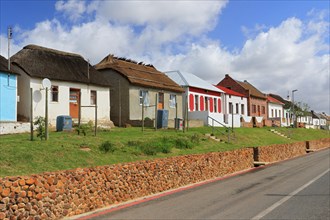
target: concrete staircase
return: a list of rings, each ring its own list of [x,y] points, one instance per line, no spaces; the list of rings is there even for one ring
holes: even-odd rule
[[[271,132],[285,138],[290,139],[291,139],[291,138],[279,132],[274,129],[270,129]]]
[[[220,139],[213,135],[209,134],[205,134],[206,137],[215,141],[222,143],[224,143],[224,141]]]

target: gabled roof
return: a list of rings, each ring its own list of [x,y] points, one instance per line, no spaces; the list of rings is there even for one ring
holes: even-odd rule
[[[16,66],[12,65],[10,66],[10,70],[8,70],[8,60],[4,57],[0,55],[0,72],[2,72],[7,73],[20,75],[19,72],[20,71]]]
[[[244,97],[246,97],[242,94],[237,92],[225,87],[217,85],[216,87],[222,90],[227,94],[235,96]]]
[[[219,92],[223,93],[224,92],[220,89],[214,86],[206,81],[191,73],[183,72],[176,70],[178,71],[168,71],[164,73],[169,77],[175,82],[181,86],[186,87],[186,86],[198,88],[211,91]]]
[[[283,105],[285,104],[276,99],[271,96],[267,96],[267,101],[271,103],[280,104],[278,105]]]
[[[267,94],[270,96],[283,103],[284,103],[284,104],[283,108],[286,109],[290,109],[292,104],[292,102],[284,99],[280,96],[275,94]]]
[[[12,56],[11,61],[16,65],[26,72],[29,76],[39,78],[48,78],[51,80],[57,80],[62,81],[75,82],[87,84],[91,84],[103,86],[108,86],[109,84],[102,74],[98,71],[86,61],[85,61],[83,57],[77,54],[69,53],[52,49],[34,45],[26,46],[16,54]]]
[[[163,73],[157,70],[154,66],[150,65],[146,65],[142,63],[143,62],[138,63],[134,61],[123,58],[119,58],[114,56],[110,54],[97,64],[95,66],[96,69],[99,70],[111,69],[117,72],[126,78],[131,84],[146,87],[168,90],[176,92],[185,92],[182,88]]]
[[[244,82],[236,80],[237,83],[241,85],[241,86],[247,90],[249,90],[250,95],[260,98],[265,99],[267,99],[266,95],[260,91],[251,84],[245,80]]]

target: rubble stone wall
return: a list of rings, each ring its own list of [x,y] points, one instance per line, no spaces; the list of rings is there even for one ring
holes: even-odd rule
[[[56,219],[79,214],[114,204],[145,196],[190,184],[236,172],[253,167],[253,150],[249,148],[234,151],[211,153],[199,155],[191,155],[122,164],[47,173],[22,177],[7,177],[0,179],[0,219]]]

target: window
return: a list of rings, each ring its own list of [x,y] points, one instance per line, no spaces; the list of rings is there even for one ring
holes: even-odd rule
[[[259,117],[261,112],[260,110],[260,106],[259,105],[257,106],[258,112]]]
[[[271,112],[271,116],[273,119],[274,115],[274,110],[272,108]]]
[[[198,101],[198,95],[195,95],[195,111],[199,111],[199,101],[198,103],[199,99]]]
[[[139,93],[139,103],[140,105],[144,104],[146,106],[150,105],[149,104],[149,95],[147,90],[140,90]]]
[[[262,106],[262,114],[265,114],[266,110],[265,112],[265,108],[266,107]]]
[[[232,114],[233,112],[233,105],[230,101],[229,103],[229,114]]]
[[[275,110],[275,118],[277,118],[277,110]]]
[[[205,111],[208,111],[208,97],[205,97]]]
[[[96,98],[97,94],[95,90],[91,90],[90,93],[90,104],[92,105],[96,105]]]
[[[256,105],[252,105],[252,113],[256,113]]]
[[[214,98],[214,112],[217,112],[217,98]]]
[[[59,90],[58,92],[58,86],[51,86],[51,102],[58,102],[58,94]]]
[[[236,103],[236,114],[239,114],[239,105],[240,104]]]
[[[279,117],[282,117],[281,112],[281,110],[279,110]]]
[[[176,95],[170,94],[169,104],[170,108],[175,108],[176,106]]]
[[[244,115],[244,104],[241,104],[241,114]]]

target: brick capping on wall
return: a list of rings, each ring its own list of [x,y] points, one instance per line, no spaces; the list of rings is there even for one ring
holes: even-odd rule
[[[254,156],[254,148],[245,148],[237,150],[194,155],[181,156],[105,166],[44,173],[36,175],[0,178],[0,219],[56,219],[79,214],[114,204],[119,203],[190,184],[222,176],[253,167]],[[258,160],[276,161],[306,154],[306,141],[289,144],[283,144],[258,147]],[[307,142],[310,149],[319,149],[330,146],[330,138]]]

